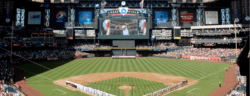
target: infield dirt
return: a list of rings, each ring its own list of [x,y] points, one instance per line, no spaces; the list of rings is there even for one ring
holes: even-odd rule
[[[98,73],[90,74],[75,76],[58,80],[53,82],[53,83],[61,86],[71,90],[74,91],[80,91],[78,90],[68,86],[66,86],[66,82],[67,80],[70,81],[86,86],[91,83],[101,81],[115,78],[122,77],[126,76],[131,77],[153,81],[163,83],[168,86],[170,86],[174,84],[178,83],[182,81],[188,80],[188,85],[180,89],[183,89],[187,87],[191,86],[197,83],[198,83],[198,81],[191,79],[183,77],[178,76],[170,75],[155,73],[151,73],[133,72],[111,72],[109,73]],[[89,93],[83,92],[84,93],[90,95]],[[81,90],[80,92],[82,92]],[[93,94],[92,96],[94,96]]]

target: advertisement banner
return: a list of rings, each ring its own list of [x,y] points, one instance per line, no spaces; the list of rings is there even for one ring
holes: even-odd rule
[[[218,11],[205,11],[205,14],[206,24],[218,24]]]
[[[39,11],[32,11],[28,12],[28,24],[31,25],[37,25],[41,24],[41,12]]]
[[[58,12],[54,12],[53,19],[53,24],[59,25],[63,25],[66,24],[67,20],[67,15],[65,11],[56,11]]]
[[[80,25],[85,25],[92,24],[92,11],[79,11],[79,22],[78,20],[79,24]]]
[[[184,13],[182,14],[181,15],[181,22],[193,22],[193,13]]]
[[[155,11],[155,24],[168,24],[168,11]]]
[[[46,59],[49,61],[50,60],[58,60],[58,58],[55,58],[51,57]]]
[[[217,61],[221,61],[221,57],[210,57],[196,56],[190,56],[190,60],[204,60]],[[189,56],[182,56],[182,58],[187,59],[185,58],[189,58]]]

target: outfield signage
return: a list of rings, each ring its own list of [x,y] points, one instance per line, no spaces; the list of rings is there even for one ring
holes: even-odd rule
[[[221,57],[212,57],[198,56],[192,56],[184,55],[181,57],[185,59],[196,60],[204,60],[217,61],[221,61]]]
[[[218,24],[218,11],[205,11],[205,14],[206,24]]]
[[[193,13],[184,13],[182,14],[181,15],[181,22],[193,22]]]

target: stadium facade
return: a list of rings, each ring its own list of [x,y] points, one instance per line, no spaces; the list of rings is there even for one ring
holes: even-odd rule
[[[16,0],[0,0],[0,6],[1,36],[2,41],[0,46],[7,48],[13,47],[14,49],[25,48],[57,48],[70,49],[93,54],[97,57],[101,56],[149,56],[167,51],[169,48],[163,46],[174,44],[178,46],[212,47],[242,47],[243,37],[249,34],[249,26],[248,22],[249,18],[249,5],[247,0],[173,0],[163,1],[145,0],[143,4],[137,0],[123,2],[114,0],[108,0],[104,2],[108,3],[104,6],[101,1],[77,0],[26,0],[22,1]],[[10,43],[12,39],[12,30],[13,32],[13,43]],[[237,40],[235,37],[237,34]]]

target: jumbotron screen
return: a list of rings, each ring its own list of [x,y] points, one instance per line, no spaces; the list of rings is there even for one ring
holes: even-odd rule
[[[98,36],[101,38],[106,38],[108,39],[110,37],[116,39],[114,38],[120,39],[124,38],[122,39],[128,38],[126,39],[132,38],[136,39],[137,38],[143,38],[145,39],[148,34],[147,21],[146,19],[113,19],[103,19],[99,21],[101,25],[99,26],[101,30],[100,31]]]

